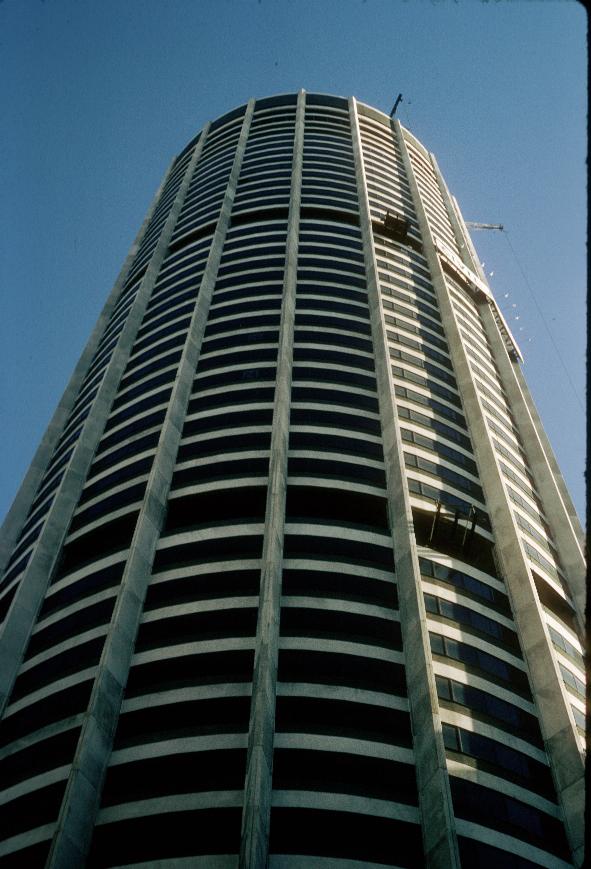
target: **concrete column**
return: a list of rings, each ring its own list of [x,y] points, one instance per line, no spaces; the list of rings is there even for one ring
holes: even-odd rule
[[[82,383],[91,364],[98,345],[118,300],[129,271],[171,172],[174,163],[171,163],[153,199],[145,219],[128,253],[127,257],[108,298],[49,424],[0,531],[0,575],[3,572],[24,524],[40,483],[76,400]]]
[[[84,865],[91,842],[95,819],[99,809],[103,783],[108,766],[122,701],[156,549],[165,519],[169,492],[179,444],[199,357],[208,314],[253,110],[252,100],[247,108],[230,176],[169,404],[114,609],[66,789],[46,868],[61,869]],[[189,166],[176,211],[176,221],[197,157],[196,153]],[[201,146],[207,137],[205,131],[200,140]]]
[[[528,584],[514,578],[514,549],[505,555],[505,563],[511,565],[511,572],[506,578],[514,605],[514,612],[523,642],[523,632],[527,630],[528,642],[523,644],[533,690],[540,714],[540,722],[560,801],[564,813],[567,836],[572,849],[575,865],[582,865],[584,857],[584,761],[579,751],[575,724],[566,690],[552,650],[552,643],[546,627],[545,616],[534,584],[529,574],[526,557],[519,546]],[[495,359],[521,439],[523,448],[564,570],[577,612],[580,628],[583,636],[586,599],[586,569],[583,550],[583,534],[548,440],[526,384],[518,361],[511,360],[489,302],[484,301],[479,304],[481,320]],[[487,284],[485,276],[462,218],[432,157],[445,203],[466,264]],[[515,536],[519,538],[518,528],[511,522]],[[505,503],[511,520],[511,511],[505,496]]]
[[[37,541],[35,550],[20,581],[0,634],[0,659],[5,662],[0,671],[0,716],[7,702],[32,629],[45,594],[49,580],[56,566],[70,521],[77,504],[121,378],[127,364],[135,338],[149,300],[189,183],[192,161],[191,161],[165,224],[119,338],[111,356],[108,366],[65,473],[55,496],[43,529]],[[200,141],[193,156],[194,161],[202,146]]]
[[[503,572],[540,716],[540,722],[557,788],[557,794],[564,813],[566,831],[576,865],[580,865],[584,836],[583,813],[584,798],[583,765],[577,742],[575,725],[570,706],[551,648],[542,611],[505,490],[464,345],[447,288],[443,271],[433,240],[418,189],[402,128],[395,122],[424,244],[424,254],[428,262],[453,365],[470,431],[473,448],[490,515],[497,553],[503,567]],[[493,347],[496,357],[501,357],[501,347]],[[449,196],[443,187],[444,198]]]
[[[495,358],[522,443],[528,466],[543,505],[552,540],[557,550],[560,563],[566,575],[569,587],[578,615],[581,635],[584,635],[584,618],[586,602],[586,567],[583,550],[577,535],[578,518],[570,516],[561,494],[561,488],[552,470],[545,446],[551,449],[523,377],[519,363],[510,359],[507,353],[490,305],[481,303],[480,310],[482,323],[488,339],[495,354]]]
[[[576,608],[582,636],[584,632],[584,617],[586,601],[586,568],[584,550],[585,544],[583,532],[554,455],[524,378],[519,361],[510,359],[490,304],[484,301],[479,306],[481,321],[494,355],[521,440],[523,450],[526,456],[529,469],[545,509],[546,516],[562,567],[565,571]],[[465,264],[487,284],[486,278],[466,227],[454,199],[450,195],[433,156],[431,157],[450,218]]]
[[[277,366],[264,537],[249,732],[239,868],[244,869],[265,869],[267,864],[272,792],[272,777],[281,595],[291,388],[293,360],[293,343],[296,297],[297,264],[303,154],[305,93],[302,89],[298,95],[296,114],[290,201]]]
[[[383,441],[389,511],[395,559],[405,663],[411,719],[425,862],[428,869],[452,869],[460,864],[440,716],[433,669],[412,514],[404,464],[403,447],[394,396],[395,392],[387,341],[385,322],[380,297],[378,276],[356,105],[353,98],[350,105],[362,234],[366,267],[366,275]]]

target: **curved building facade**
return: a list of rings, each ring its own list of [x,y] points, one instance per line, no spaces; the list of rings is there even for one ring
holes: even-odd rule
[[[521,374],[519,350],[487,285],[462,218],[431,153],[397,121],[358,101],[303,92],[250,102],[207,125],[173,161],[5,522],[3,543],[0,765],[3,867],[156,866],[225,869],[365,869],[373,867],[483,867],[564,869],[582,864],[584,695],[581,640],[585,587],[581,529]]]

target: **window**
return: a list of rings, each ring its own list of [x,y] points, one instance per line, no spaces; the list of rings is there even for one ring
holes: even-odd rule
[[[444,656],[463,663],[469,667],[479,670],[486,674],[486,678],[506,684],[510,689],[531,700],[528,680],[525,672],[488,653],[481,650],[476,647],[435,633],[429,632],[432,654]]]

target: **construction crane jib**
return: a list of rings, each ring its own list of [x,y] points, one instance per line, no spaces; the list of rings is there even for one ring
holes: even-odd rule
[[[466,226],[471,229],[480,230],[491,230],[504,231],[504,226],[501,224],[497,224],[485,223],[470,221],[466,221]]]

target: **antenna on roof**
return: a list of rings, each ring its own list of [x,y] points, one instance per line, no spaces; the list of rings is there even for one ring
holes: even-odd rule
[[[393,118],[396,112],[396,110],[399,104],[403,99],[402,95],[400,92],[397,97],[393,107],[390,113],[390,118]]]

